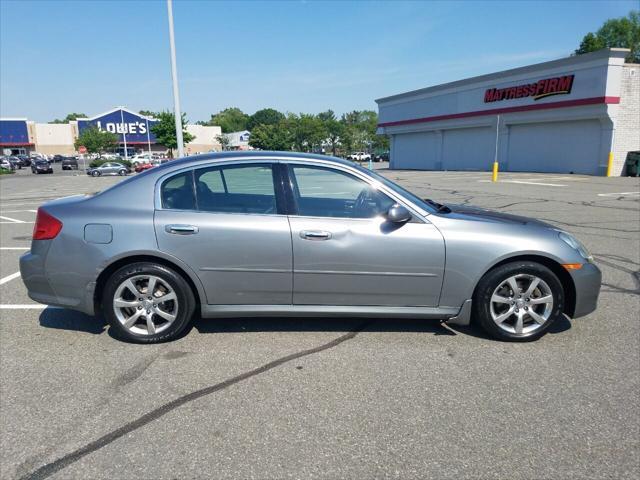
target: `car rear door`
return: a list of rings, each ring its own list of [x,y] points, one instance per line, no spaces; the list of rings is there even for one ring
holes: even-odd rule
[[[289,216],[292,233],[294,274],[294,287],[293,304],[300,305],[396,306],[434,306],[438,304],[443,278],[445,255],[444,239],[433,225],[417,216],[410,222],[398,225],[387,221],[383,215],[396,201],[352,173],[332,167],[290,163],[288,167],[291,200],[295,203],[294,214]]]
[[[292,267],[291,236],[287,216],[282,213],[282,193],[279,179],[277,163],[259,162],[209,166],[181,172],[163,179],[159,187],[159,196],[154,219],[157,239],[160,250],[179,258],[197,273],[205,289],[207,304],[226,305],[265,305],[292,304]]]

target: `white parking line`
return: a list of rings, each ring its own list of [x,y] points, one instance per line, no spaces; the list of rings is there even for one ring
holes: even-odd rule
[[[0,285],[4,284],[16,278],[20,277],[20,272],[17,272],[0,279]]]
[[[6,220],[10,222],[8,223],[25,223],[24,221],[16,219],[10,217],[2,216],[0,214],[0,219]]]
[[[517,180],[501,180],[495,183],[507,183],[520,184],[533,185],[542,186],[561,187],[565,187],[568,185],[562,184],[547,183],[527,181]],[[492,180],[480,180],[477,182],[484,183],[492,183]]]
[[[28,250],[31,248],[29,247],[0,247],[0,250]]]
[[[18,222],[10,221],[0,221],[0,224],[15,224],[13,225],[20,224],[32,224],[36,222],[32,221],[22,221]]]
[[[514,181],[510,181],[510,183],[521,184],[536,185],[543,186],[564,187],[568,186],[567,185],[561,184],[545,183],[528,181],[524,181],[512,180]]]
[[[612,193],[608,193],[598,194],[598,196],[606,197],[613,196],[611,197],[624,196],[640,196],[640,192],[636,191],[634,192],[628,192]]]

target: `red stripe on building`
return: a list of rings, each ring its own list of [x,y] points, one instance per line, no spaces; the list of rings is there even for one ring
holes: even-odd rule
[[[441,115],[428,117],[379,123],[377,127],[382,127],[404,125],[454,119],[519,112],[563,108],[599,104],[620,104],[620,97],[615,97],[605,96],[563,101],[550,103],[500,108],[467,112],[462,113]]]

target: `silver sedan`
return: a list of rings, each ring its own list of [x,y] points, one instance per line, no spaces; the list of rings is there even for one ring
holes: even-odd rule
[[[512,341],[536,340],[563,314],[575,318],[591,313],[596,307],[602,276],[587,250],[574,236],[532,219],[421,199],[385,178],[346,161],[330,157],[280,152],[228,153],[188,157],[153,168],[93,196],[68,197],[44,204],[38,211],[31,250],[20,258],[20,271],[30,297],[36,301],[105,316],[117,336],[128,341],[151,343],[173,339],[186,329],[195,313],[203,317],[262,316],[321,316],[412,317],[443,320],[460,326],[476,322],[497,339]]]

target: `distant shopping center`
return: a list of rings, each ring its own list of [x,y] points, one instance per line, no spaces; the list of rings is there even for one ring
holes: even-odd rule
[[[625,161],[629,152],[640,150],[640,64],[625,64],[626,49],[605,49],[599,51],[457,81],[378,99],[379,115],[378,133],[390,136],[390,160],[392,168],[431,170],[489,170],[496,156],[502,171],[577,173],[603,176],[612,157],[612,175],[623,175]]]
[[[116,108],[89,118],[82,118],[65,124],[37,123],[24,118],[0,118],[0,149],[9,150],[14,154],[37,152],[48,155],[53,154],[72,155],[77,153],[74,143],[83,130],[92,126],[118,135],[120,154],[126,149],[129,155],[142,152],[165,153],[168,148],[159,144],[151,128],[158,122],[155,118],[147,117],[123,107]],[[195,137],[191,142],[185,145],[185,153],[192,154],[222,150],[218,138],[221,134],[220,126],[186,125],[184,129]]]

